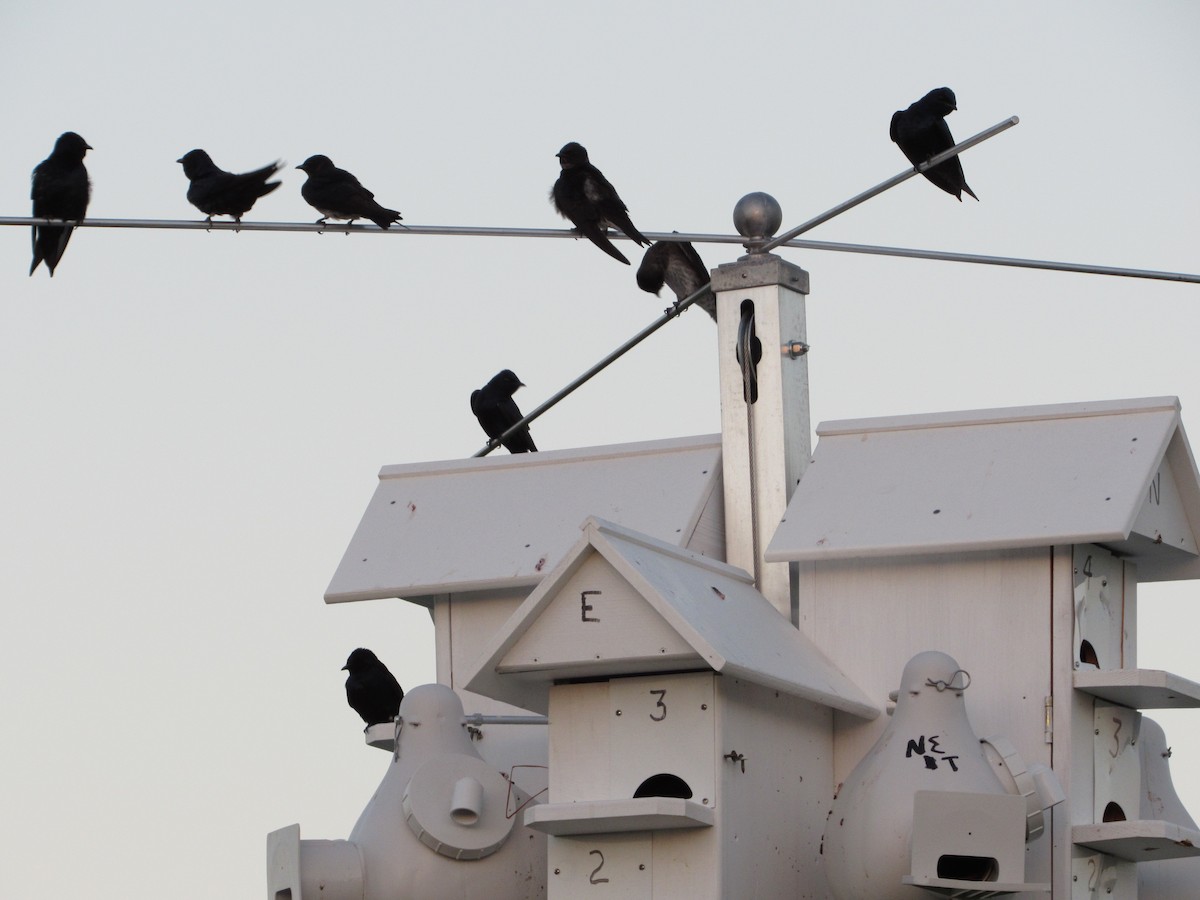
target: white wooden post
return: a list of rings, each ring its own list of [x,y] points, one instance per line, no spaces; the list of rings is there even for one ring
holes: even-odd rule
[[[766,563],[762,556],[808,463],[811,451],[805,311],[809,282],[808,272],[771,254],[753,254],[714,270],[711,285],[717,299],[727,561],[755,574],[760,592],[793,624],[797,622],[788,563]],[[761,343],[763,356],[756,366],[758,395],[756,403],[748,404],[743,392],[743,371],[736,354],[743,309],[752,305],[755,334]]]

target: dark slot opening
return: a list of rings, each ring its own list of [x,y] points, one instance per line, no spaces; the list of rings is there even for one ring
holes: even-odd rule
[[[634,798],[651,797],[667,797],[689,799],[693,796],[693,792],[685,781],[676,775],[665,773],[660,773],[647,778],[642,782],[634,793]]]
[[[957,855],[944,855],[939,858],[937,868],[937,874],[939,878],[978,882],[995,881],[998,876],[998,863],[995,858]]]

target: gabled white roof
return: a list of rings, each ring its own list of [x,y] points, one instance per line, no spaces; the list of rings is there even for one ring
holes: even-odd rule
[[[466,689],[528,709],[547,711],[550,685],[559,679],[612,677],[707,668],[872,720],[879,708],[754,588],[752,577],[742,570],[594,517],[583,523],[583,536],[517,610],[484,651]]]
[[[723,527],[701,517],[712,498],[710,515],[720,515],[720,436],[707,436],[589,448],[390,466],[381,469],[379,484],[324,596],[327,602],[399,597],[420,602],[429,595],[534,585],[548,573],[572,544],[578,523],[587,515],[602,515],[670,542],[703,546],[723,553]]]
[[[813,560],[1026,547],[1092,542],[1104,544],[1137,560],[1140,581],[1198,577],[1196,526],[1200,523],[1200,487],[1196,466],[1180,421],[1178,398],[1156,398],[830,422],[818,426],[819,444],[765,556],[770,561]]]

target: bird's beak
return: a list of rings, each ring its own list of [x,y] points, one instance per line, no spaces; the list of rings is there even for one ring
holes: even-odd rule
[[[343,671],[347,671],[348,669],[348,665],[344,665],[341,669]]]
[[[181,159],[183,158],[180,158],[176,160],[176,162],[181,164],[183,160]]]

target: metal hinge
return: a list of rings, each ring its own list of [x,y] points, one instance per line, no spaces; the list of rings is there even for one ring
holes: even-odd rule
[[[1047,744],[1053,744],[1054,725],[1053,696],[1046,696],[1044,702],[1044,742]]]

